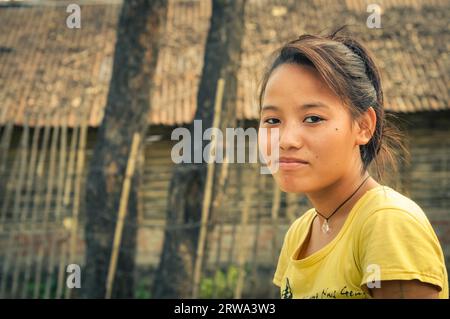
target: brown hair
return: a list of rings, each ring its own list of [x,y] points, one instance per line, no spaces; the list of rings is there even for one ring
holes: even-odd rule
[[[296,39],[287,43],[275,52],[273,60],[263,77],[259,94],[259,105],[261,106],[267,83],[273,71],[282,64],[308,65],[314,67],[322,77],[328,86],[338,96],[348,108],[354,120],[372,106],[376,113],[377,119],[376,126],[373,136],[367,144],[360,146],[360,152],[363,165],[362,173],[367,170],[372,161],[375,161],[378,178],[383,179],[384,170],[389,164],[393,171],[399,170],[397,160],[401,155],[407,157],[408,153],[402,141],[402,133],[386,119],[387,115],[384,110],[384,103],[380,72],[374,61],[371,53],[358,41],[354,37],[342,34],[343,26],[327,36],[303,35]],[[393,114],[388,114],[393,118]]]

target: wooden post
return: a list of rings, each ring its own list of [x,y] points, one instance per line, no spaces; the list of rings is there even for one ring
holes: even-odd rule
[[[28,175],[26,179],[26,187],[27,185],[26,192],[24,202],[24,209],[22,209],[21,214],[20,222],[25,223],[28,218],[28,209],[33,206],[28,204],[31,200],[31,196],[33,189],[34,182],[36,170],[37,155],[38,149],[38,145],[40,134],[41,127],[37,124],[34,128],[32,141],[31,152],[29,163]],[[39,123],[39,115],[36,122]]]
[[[50,264],[53,265],[55,253],[57,256],[58,254],[59,262],[57,266],[58,271],[57,276],[57,289],[55,293],[55,298],[60,298],[62,290],[62,282],[64,278],[65,268],[65,255],[66,251],[61,249],[65,246],[61,239],[65,237],[62,233],[60,236],[61,231],[65,232],[63,221],[65,215],[63,212],[64,181],[66,172],[67,146],[67,138],[68,112],[68,108],[62,111],[62,115],[58,116],[62,119],[61,135],[60,139],[58,171],[55,219],[57,230],[54,232],[59,235],[54,240],[55,247],[52,246],[50,260]],[[45,298],[50,298],[50,286],[47,281]],[[53,278],[54,269],[55,267],[52,266],[50,270],[50,276],[46,279]]]
[[[211,153],[210,163],[207,164],[207,173],[205,187],[205,191],[203,200],[200,230],[199,239],[195,261],[194,272],[194,277],[192,297],[197,298],[199,293],[200,283],[205,243],[207,232],[207,226],[209,218],[210,204],[211,204],[214,172],[215,167],[214,160],[215,162],[215,157],[217,141],[217,136],[211,142],[211,149]],[[219,128],[221,109],[225,82],[223,79],[219,79],[217,86],[214,111],[213,128]]]
[[[27,187],[26,194],[24,202],[25,207],[22,211],[21,222],[20,222],[24,227],[27,222],[30,227],[30,231],[29,235],[33,236],[33,227],[36,227],[36,225],[32,223],[30,218],[33,205],[31,196],[35,183],[34,184],[35,179],[37,156],[40,133],[41,129],[40,124],[40,116],[38,115],[36,119],[36,125],[34,128],[32,146],[30,162],[30,169],[28,174],[27,183]],[[22,287],[21,298],[23,299],[27,297],[28,285],[31,275],[32,261],[34,257],[34,241],[32,237],[29,243],[30,246],[26,258],[24,279],[22,283]]]
[[[73,155],[75,152],[78,133],[78,127],[73,127],[70,142],[69,144],[67,140],[68,136],[67,132],[69,124],[69,118],[71,110],[70,107],[66,109],[67,114],[65,114],[62,130],[61,143],[61,150],[60,159],[63,163],[60,163],[60,171],[64,171],[58,180],[57,211],[57,216],[61,216],[60,221],[64,226],[64,221],[67,218],[68,206],[65,202],[65,197],[70,191],[70,181],[71,181],[74,163]],[[64,282],[66,270],[66,265],[68,254],[68,245],[67,241],[70,236],[70,228],[62,230],[61,242],[59,243],[60,249],[58,276],[56,290],[56,299],[63,298],[64,288]],[[63,212],[62,216],[58,213],[59,209]],[[68,157],[68,163],[66,163]]]
[[[51,202],[53,194],[54,187],[55,185],[54,181],[55,169],[55,164],[57,148],[59,136],[59,126],[55,126],[52,130],[52,134],[50,150],[50,155],[48,171],[47,180],[47,186],[45,200],[45,204],[43,213],[44,223],[44,230],[46,230],[48,225],[49,215],[51,208]]]
[[[52,112],[47,112],[44,117],[44,131],[41,150],[40,151],[36,171],[36,187],[33,200],[33,208],[30,219],[32,224],[37,225],[39,218],[38,214],[41,213],[43,200],[45,196],[45,190],[43,186],[47,179],[46,161],[48,148],[50,148],[49,143],[52,137],[52,127],[51,129],[52,116]],[[34,276],[34,284],[35,286],[33,294],[33,298],[38,298],[42,274],[42,266],[44,255],[43,241],[37,244],[40,244],[36,260],[36,266]],[[45,237],[45,229],[43,233]]]
[[[54,181],[54,176],[55,160],[57,148],[58,139],[59,135],[59,127],[54,127],[51,131],[50,160],[46,182],[47,186],[45,198],[45,203],[43,213],[43,239],[41,244],[42,246],[42,250],[45,256],[45,249],[47,248],[48,240],[50,233],[48,229],[49,227],[48,223],[49,217],[49,213],[51,209],[51,201],[53,193]],[[37,268],[40,271],[36,277],[40,279],[35,281],[35,291],[39,294],[40,290],[42,274],[41,274],[43,266],[44,258],[39,258]],[[52,111],[51,117],[48,125],[52,125],[52,121],[56,116],[56,112]]]
[[[71,188],[73,181],[74,177],[75,163],[75,157],[77,150],[77,146],[79,142],[80,138],[80,121],[79,116],[75,116],[74,126],[72,130],[72,134],[70,144],[69,156],[67,168],[67,173],[65,178],[64,189],[63,202],[64,212],[69,211],[70,207],[70,200]],[[70,221],[66,224],[69,234],[68,236],[70,241],[71,231],[73,224],[72,222],[73,216],[69,216],[71,217],[67,217],[67,221]],[[68,288],[66,287],[65,291],[64,298],[68,298],[70,293]],[[66,254],[70,254],[70,242],[66,245]],[[70,264],[73,261],[69,260]],[[67,256],[64,257],[67,259]]]
[[[70,197],[72,189],[72,184],[74,179],[75,163],[75,159],[77,151],[77,144],[80,143],[80,126],[78,116],[76,116],[74,126],[72,129],[72,133],[71,140],[70,144],[69,157],[67,165],[67,172],[65,180],[64,193],[63,200],[63,204],[66,208],[71,204]]]
[[[21,145],[19,173],[18,180],[14,181],[16,186],[15,190],[13,214],[11,217],[11,226],[9,232],[9,238],[6,250],[7,250],[6,259],[3,266],[2,278],[4,278],[0,289],[0,296],[4,297],[6,289],[9,272],[9,268],[13,263],[13,250],[17,254],[18,248],[14,241],[14,235],[18,233],[18,226],[20,211],[20,207],[22,199],[22,191],[26,172],[28,153],[29,127],[28,123],[28,113],[25,114],[24,129],[21,141]],[[13,266],[14,270],[11,296],[13,297],[17,283],[17,270]]]
[[[126,172],[124,179],[120,201],[117,221],[115,229],[113,246],[108,272],[105,298],[110,299],[112,295],[113,284],[115,275],[119,252],[124,224],[125,219],[127,212],[128,201],[132,178],[134,173],[136,160],[141,141],[141,137],[139,133],[134,133],[131,146],[131,150],[127,165]]]
[[[62,213],[63,200],[64,190],[64,182],[66,171],[66,164],[67,154],[66,150],[67,146],[67,133],[68,117],[68,113],[66,110],[67,114],[62,114],[63,119],[61,131],[59,158],[58,178],[57,185],[56,210],[56,220],[58,224],[65,217]]]
[[[41,205],[43,194],[41,194],[45,180],[44,176],[45,170],[45,164],[49,139],[50,141],[51,127],[50,123],[51,121],[51,117],[50,113],[46,113],[44,120],[44,131],[41,150],[40,151],[36,172],[36,187],[34,196],[33,201],[33,209],[31,219],[32,223],[36,223],[38,218],[38,213],[41,209]]]
[[[49,213],[51,208],[51,203],[53,196],[54,192],[54,187],[56,183],[54,183],[55,175],[56,158],[58,146],[58,140],[60,136],[60,129],[59,122],[53,130],[52,142],[50,152],[50,161],[47,192],[45,201],[44,218],[45,225],[44,229],[46,237],[45,238],[45,246],[50,248],[46,274],[44,298],[48,299],[50,296],[51,283],[53,272],[53,265],[55,257],[55,238],[54,232],[48,226]],[[60,117],[58,112],[55,112],[54,116],[57,122]],[[57,226],[59,225],[55,215],[54,217]],[[50,245],[48,242],[50,239]]]
[[[85,161],[85,152],[87,133],[88,125],[89,111],[88,109],[84,115],[81,110],[80,114],[81,122],[81,129],[78,149],[77,152],[76,174],[75,178],[74,195],[74,200],[72,220],[71,227],[70,246],[69,255],[69,262],[74,264],[75,253],[76,255],[76,242],[78,230],[78,226],[79,210],[81,198],[81,184]],[[66,289],[66,299],[70,298],[71,293],[73,289]]]

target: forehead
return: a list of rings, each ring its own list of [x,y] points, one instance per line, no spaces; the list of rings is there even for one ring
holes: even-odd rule
[[[290,64],[282,64],[275,69],[270,76],[265,89],[264,98],[264,104],[269,103],[274,103],[277,101],[271,101],[281,99],[286,100],[293,99],[297,103],[307,102],[312,99],[321,101],[324,103],[332,104],[340,102],[339,98],[334,93],[327,85],[316,69],[310,66]]]

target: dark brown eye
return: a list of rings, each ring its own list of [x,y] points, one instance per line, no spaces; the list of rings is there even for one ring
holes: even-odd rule
[[[317,123],[323,120],[323,119],[317,116],[309,116],[305,118],[304,122],[311,123]]]
[[[279,124],[281,122],[277,119],[273,118],[268,118],[270,119],[267,119],[263,122],[271,125]]]

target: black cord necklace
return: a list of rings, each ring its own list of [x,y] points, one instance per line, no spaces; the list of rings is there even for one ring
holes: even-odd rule
[[[315,209],[316,214],[320,215],[321,217],[325,219],[325,220],[321,227],[322,232],[327,234],[328,232],[329,234],[330,228],[328,222],[328,220],[349,200],[350,200],[355,193],[360,189],[370,176],[369,174],[364,180],[356,190],[341,204],[336,208],[330,216],[326,217],[320,213]]]

